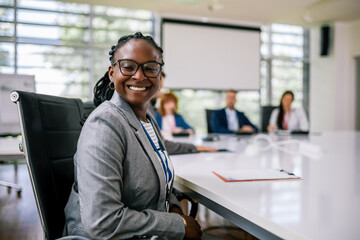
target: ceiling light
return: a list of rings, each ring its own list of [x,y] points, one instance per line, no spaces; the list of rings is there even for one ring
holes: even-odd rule
[[[304,13],[302,15],[303,18],[306,22],[311,23],[313,20],[311,15],[311,11],[312,12],[317,9],[323,8],[339,0],[322,0],[315,2],[316,3],[310,5],[306,7]]]

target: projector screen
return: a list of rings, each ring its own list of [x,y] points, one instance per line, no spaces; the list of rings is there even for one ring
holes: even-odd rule
[[[212,24],[197,22],[179,21],[171,19],[162,19],[162,47],[164,51],[164,60],[165,64],[164,69],[166,76],[164,86],[173,89],[181,89],[185,88],[198,89],[227,90],[227,89],[242,90],[260,90],[260,29],[258,28],[236,26],[232,25]]]

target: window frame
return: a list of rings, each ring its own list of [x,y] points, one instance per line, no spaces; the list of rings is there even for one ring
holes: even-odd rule
[[[76,11],[47,9],[34,7],[27,7],[19,6],[19,0],[13,0],[12,2],[0,4],[0,9],[13,9],[13,21],[4,20],[0,20],[0,23],[8,23],[13,24],[13,36],[0,36],[0,42],[5,43],[11,43],[14,47],[14,51],[10,52],[11,58],[10,66],[3,65],[2,67],[12,69],[12,74],[18,74],[20,69],[24,69],[19,62],[19,57],[21,58],[21,54],[19,55],[19,45],[28,44],[45,45],[47,46],[89,49],[89,58],[85,64],[88,71],[88,92],[85,97],[83,94],[81,97],[86,100],[92,98],[93,94],[93,87],[96,81],[97,81],[94,70],[96,53],[110,48],[113,42],[106,43],[97,43],[93,40],[95,31],[122,32],[132,32],[136,30],[128,28],[120,27],[109,30],[108,28],[94,27],[93,24],[94,19],[99,17],[108,19],[113,17],[102,13],[95,13],[95,8],[100,6],[102,7],[109,8],[111,7],[99,5],[81,4],[89,8],[88,10]],[[53,39],[30,37],[20,37],[19,34],[18,29],[20,25],[30,26],[49,27],[70,28],[82,30],[86,30],[86,36],[84,36],[85,41],[73,42],[64,42],[60,39]],[[86,17],[86,26],[79,26],[73,23],[65,24],[51,24],[28,21],[19,21],[18,16],[19,12],[23,10],[28,11],[42,12],[58,14],[66,14]],[[117,16],[115,20],[133,20],[146,23],[150,21],[151,25],[147,31],[141,31],[145,34],[155,35],[155,13],[148,11],[149,13],[149,18],[146,17],[142,18],[139,16],[131,17],[129,13],[124,16]],[[60,7],[71,3],[60,2]],[[129,11],[146,11],[144,10],[137,10],[129,9]],[[96,73],[101,77],[104,73]],[[55,0],[53,4],[58,4]],[[43,65],[41,68],[46,69]],[[107,59],[105,55],[103,59]],[[64,82],[64,86],[68,83]]]

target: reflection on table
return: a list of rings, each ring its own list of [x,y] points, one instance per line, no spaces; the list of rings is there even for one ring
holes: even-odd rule
[[[231,150],[231,152],[206,153],[172,156],[172,160],[176,171],[176,187],[189,193],[203,204],[224,217],[258,237],[264,239],[359,239],[360,230],[357,226],[360,221],[360,156],[360,132],[327,132],[320,134],[305,136],[290,136],[266,135],[242,136],[220,135],[219,141],[205,142],[201,139],[205,136],[195,136],[191,138],[177,138],[173,141],[191,142],[208,146]],[[304,180],[245,182],[238,182],[226,183],[211,172],[216,170],[257,169],[267,169],[270,168],[280,168],[302,177]]]

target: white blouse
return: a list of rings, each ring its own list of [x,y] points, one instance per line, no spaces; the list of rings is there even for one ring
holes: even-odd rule
[[[291,108],[290,113],[289,113],[285,115],[285,119],[287,120],[288,126],[288,130],[291,131],[309,131],[309,124],[305,112],[303,108]],[[279,108],[277,108],[273,110],[270,118],[269,125],[272,125],[277,127],[277,119],[279,112]]]
[[[228,129],[235,132],[239,130],[239,125],[237,117],[237,114],[235,110],[231,110],[228,108],[225,109],[225,110],[227,118],[228,125]]]
[[[176,124],[175,117],[172,113],[171,115],[167,115],[163,117],[162,118],[162,129],[160,129],[166,132],[174,132],[172,131],[176,128]]]

